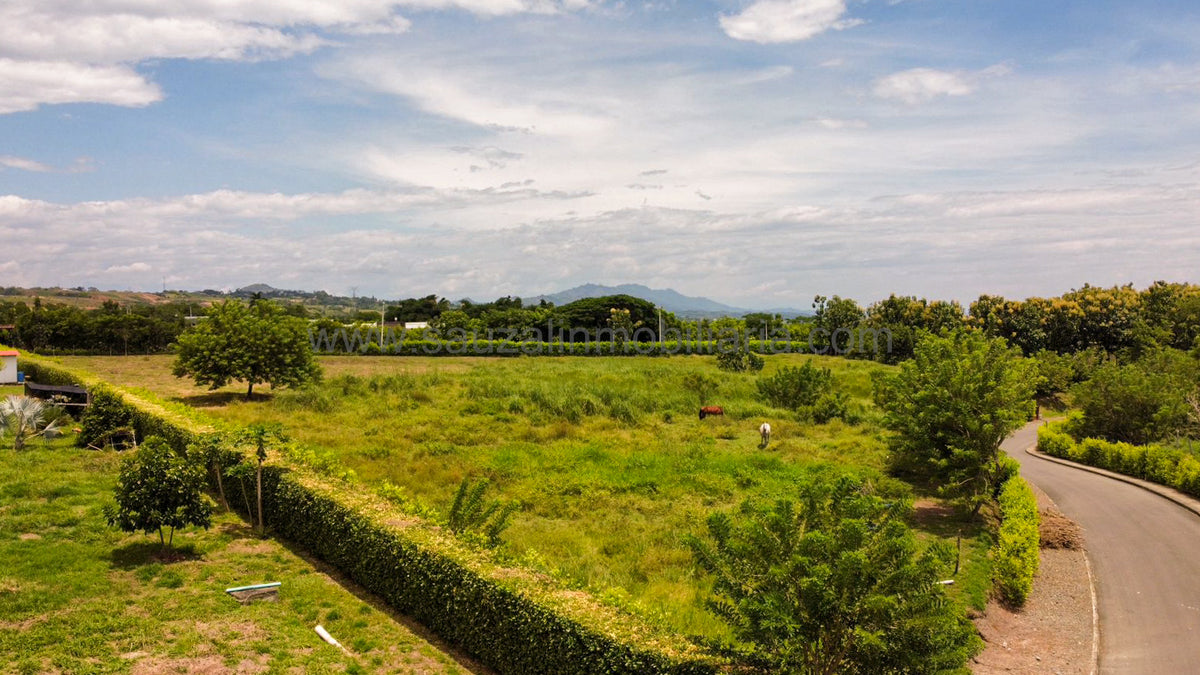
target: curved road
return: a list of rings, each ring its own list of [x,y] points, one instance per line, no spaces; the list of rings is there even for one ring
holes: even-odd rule
[[[1029,455],[1025,450],[1036,443],[1036,423],[1025,427],[1004,442],[1003,449],[1022,464],[1021,474],[1048,494],[1065,514],[1083,527],[1094,572],[1098,601],[1100,635],[1099,672],[1103,674],[1153,674],[1200,673],[1200,517],[1162,497],[1136,486]]]

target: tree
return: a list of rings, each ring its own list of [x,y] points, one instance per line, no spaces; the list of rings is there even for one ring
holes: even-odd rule
[[[964,498],[976,512],[988,498],[994,498],[1002,482],[1013,470],[1011,463],[1002,461],[1001,442],[1030,418],[1033,409],[1032,400],[1038,376],[1035,365],[1022,357],[1002,339],[986,337],[974,330],[936,336],[925,334],[918,340],[913,359],[902,364],[897,373],[879,376],[875,379],[875,402],[884,412],[884,425],[895,433],[890,443],[898,463],[922,469],[940,482],[946,495]]]
[[[849,354],[855,345],[854,334],[865,315],[862,309],[854,300],[834,295],[831,299],[824,296],[815,296],[813,303],[814,312],[810,342],[816,353]]]
[[[175,452],[166,441],[158,437],[149,437],[135,453],[122,461],[117,485],[114,489],[115,504],[106,505],[104,511],[109,524],[131,533],[140,531],[150,535],[157,530],[163,549],[172,546],[175,528],[191,526],[210,527],[213,507],[211,500],[204,494],[206,469],[203,465]],[[164,536],[164,528],[169,531],[169,536]]]
[[[771,509],[744,504],[737,520],[719,511],[707,519],[709,541],[690,536],[687,542],[700,566],[714,576],[713,596],[706,605],[731,626],[737,638],[752,645],[754,652],[772,672],[810,675],[842,673],[940,673],[957,671],[980,646],[974,628],[936,582],[948,573],[953,557],[948,545],[939,542],[922,550],[904,521],[910,506],[901,500],[886,500],[872,493],[871,486],[856,477],[812,475],[798,485],[797,501],[779,500]]]
[[[1186,395],[1194,384],[1186,382],[1189,378],[1184,375],[1192,364],[1178,352],[1164,352],[1137,363],[1125,365],[1110,362],[1099,366],[1088,381],[1079,384],[1072,390],[1074,403],[1083,414],[1072,432],[1081,438],[1095,437],[1117,442],[1144,444],[1164,439],[1187,428],[1189,413]]]
[[[239,438],[240,441],[247,442],[254,446],[257,463],[255,472],[256,482],[257,513],[258,527],[260,535],[265,534],[262,499],[262,473],[264,462],[266,461],[268,448],[276,443],[286,440],[279,425],[258,423],[250,425],[244,429]]]
[[[60,434],[56,421],[45,422],[47,408],[41,400],[27,397],[10,395],[0,403],[0,438],[8,435],[12,435],[14,451],[22,450],[28,440],[40,436],[44,438],[54,438]]]
[[[299,386],[320,378],[321,372],[314,358],[305,320],[286,316],[278,306],[261,299],[247,306],[235,301],[226,301],[213,306],[206,317],[180,336],[177,342],[177,357],[172,371],[176,377],[190,377],[198,384],[217,389],[233,381],[241,381],[247,384],[246,398],[250,399],[255,384],[268,383],[273,387]]]

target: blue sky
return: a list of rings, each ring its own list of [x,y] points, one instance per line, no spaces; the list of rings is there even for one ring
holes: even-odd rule
[[[397,297],[435,293],[455,298],[550,292],[585,282],[642,283],[747,306],[807,306],[814,294],[839,294],[870,302],[893,292],[968,301],[985,292],[1017,297],[1057,294],[1079,285],[1200,279],[1200,11],[1186,2],[1054,2],[943,0],[756,0],[709,2],[559,0],[9,0],[0,17],[0,284],[147,288],[233,288],[251,283]]]

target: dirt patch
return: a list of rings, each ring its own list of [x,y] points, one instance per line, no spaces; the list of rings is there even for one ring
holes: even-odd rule
[[[42,537],[35,533],[23,533],[18,535],[18,539],[22,541],[40,540]]]
[[[182,658],[173,658],[157,657],[140,660],[130,669],[131,675],[215,675],[228,673],[230,669],[226,667],[221,656],[214,656]]]
[[[1041,548],[1048,549],[1082,550],[1083,546],[1082,528],[1052,507],[1042,509],[1040,515],[1041,521],[1039,531]]]
[[[915,525],[923,529],[927,529],[941,525],[955,518],[957,513],[954,508],[946,503],[929,499],[918,499],[913,504],[912,519]]]
[[[204,622],[197,622],[193,624],[197,633],[209,641],[221,641],[235,646],[266,638],[265,632],[256,624],[248,621],[235,622],[214,623]]]
[[[259,539],[248,538],[231,541],[226,547],[224,553],[226,555],[238,556],[249,555],[263,555],[275,552],[277,550],[274,544],[269,541]]]

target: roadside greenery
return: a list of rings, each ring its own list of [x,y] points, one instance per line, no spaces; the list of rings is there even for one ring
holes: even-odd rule
[[[998,499],[1001,521],[998,530],[993,567],[995,584],[1000,598],[1011,605],[1018,607],[1024,605],[1033,587],[1034,579],[1039,567],[1040,520],[1037,499],[1028,483],[1021,476],[1014,476],[1004,483]]]
[[[1002,461],[1001,442],[1033,416],[1032,399],[1037,376],[1033,364],[1023,359],[1000,338],[987,338],[978,332],[961,332],[938,336],[926,335],[917,342],[913,360],[903,363],[896,372],[876,375],[875,402],[884,412],[883,424],[894,433],[890,443],[898,470],[913,470],[932,478],[944,494],[959,499],[974,512],[998,496],[1001,485],[1016,469],[1011,462]]]

